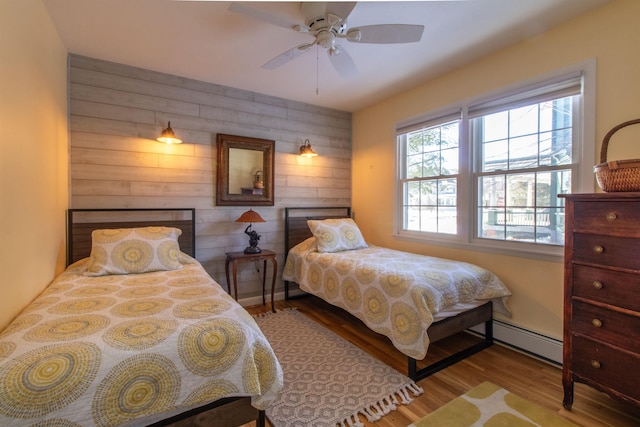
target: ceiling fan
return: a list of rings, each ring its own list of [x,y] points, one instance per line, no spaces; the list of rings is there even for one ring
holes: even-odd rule
[[[301,2],[301,9],[304,22],[295,22],[287,17],[272,13],[252,6],[244,2],[231,2],[229,10],[233,12],[243,14],[252,18],[310,35],[313,40],[290,49],[272,59],[263,65],[263,69],[274,69],[291,61],[308,51],[315,45],[326,49],[331,63],[336,70],[342,77],[349,78],[357,76],[357,69],[353,60],[343,47],[336,43],[340,40],[344,40],[354,43],[386,44],[419,42],[424,29],[424,25],[398,24],[380,24],[348,28],[347,19],[358,2]]]

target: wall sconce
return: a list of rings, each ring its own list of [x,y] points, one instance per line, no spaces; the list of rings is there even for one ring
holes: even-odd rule
[[[299,151],[300,156],[307,157],[311,158],[317,156],[318,154],[313,151],[311,147],[309,139],[306,139],[304,144],[300,147],[300,153]]]
[[[170,120],[167,127],[162,131],[161,136],[156,139],[160,142],[163,142],[169,144],[179,144],[183,141],[176,137],[176,136],[173,130],[170,125]]]
[[[254,222],[266,222],[259,214],[251,209],[243,213],[235,222],[249,223],[244,232],[249,236],[249,246],[245,248],[244,253],[247,254],[253,254],[262,253],[261,249],[257,246],[259,241],[260,237],[256,231],[251,230],[252,224]]]

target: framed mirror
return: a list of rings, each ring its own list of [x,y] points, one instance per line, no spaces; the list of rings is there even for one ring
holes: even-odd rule
[[[275,141],[262,139],[222,134],[217,134],[217,156],[218,160],[217,179],[217,206],[274,206],[274,161]]]

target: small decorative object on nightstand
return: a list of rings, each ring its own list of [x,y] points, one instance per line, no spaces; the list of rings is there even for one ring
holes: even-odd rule
[[[271,261],[273,269],[271,288],[271,308],[272,312],[276,312],[274,305],[274,292],[277,270],[276,254],[274,252],[267,250],[262,250],[260,253],[252,254],[244,252],[232,252],[226,253],[225,271],[229,292],[231,295],[231,285],[233,282],[234,294],[234,298],[238,300],[237,283],[237,264],[245,262],[254,262],[258,270],[258,262],[263,260],[262,294],[263,304],[264,306],[266,304],[265,295],[265,290],[267,267],[267,261]],[[232,282],[230,279],[230,272],[229,267],[231,263],[232,267]]]
[[[260,236],[257,232],[251,229],[253,222],[266,222],[259,214],[251,209],[243,213],[235,222],[249,223],[245,230],[245,234],[249,235],[249,246],[245,248],[244,253],[247,254],[257,254],[261,253],[261,249],[257,246]]]

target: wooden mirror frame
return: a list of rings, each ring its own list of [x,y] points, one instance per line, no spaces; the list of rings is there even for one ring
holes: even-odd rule
[[[274,206],[274,161],[275,141],[263,139],[223,134],[217,134],[217,157],[218,161],[217,170],[217,197],[216,204],[220,206]],[[262,175],[264,188],[261,194],[229,194],[229,148],[248,150],[262,151],[263,155]]]

